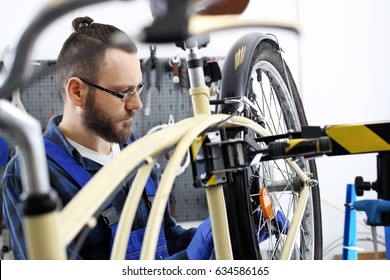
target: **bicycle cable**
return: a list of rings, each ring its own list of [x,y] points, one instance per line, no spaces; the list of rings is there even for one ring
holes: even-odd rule
[[[243,100],[238,99],[234,98],[236,99],[227,99],[223,101],[223,104],[227,104],[238,103],[242,104],[237,110],[226,118],[207,128],[200,133],[199,132],[198,137],[215,129],[221,125],[221,124],[225,123],[230,119],[235,116],[239,115],[239,114],[243,113],[243,112],[245,108],[245,101]]]
[[[71,260],[75,260],[76,258],[76,256],[80,251],[91,230],[93,230],[88,226],[86,224],[80,232],[78,236],[77,238],[76,236],[75,246],[69,258]]]

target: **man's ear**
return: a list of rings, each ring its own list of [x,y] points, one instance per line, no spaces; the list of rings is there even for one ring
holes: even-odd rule
[[[86,99],[86,95],[88,94],[88,85],[76,77],[72,77],[68,80],[67,85],[67,94],[69,98],[74,105],[79,107],[83,107],[84,104]]]

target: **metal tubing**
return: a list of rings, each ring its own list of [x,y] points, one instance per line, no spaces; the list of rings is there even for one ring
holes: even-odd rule
[[[188,71],[191,88],[203,87],[206,85],[205,82],[204,74],[203,69],[203,65],[200,65],[192,67],[189,64],[188,69]],[[190,63],[193,61],[199,62],[199,65],[202,60],[201,56],[200,56],[198,47],[197,46],[195,47],[191,47],[186,49],[187,59],[188,63]]]
[[[209,97],[210,93],[209,92],[209,88],[206,86],[202,87],[192,88],[190,90],[191,99],[193,107],[194,114],[196,115],[201,114],[205,115],[209,115],[211,114],[209,106]]]
[[[297,204],[296,208],[294,209],[294,213],[286,239],[285,244],[281,253],[280,260],[286,260],[290,259],[294,246],[295,241],[297,237],[303,217],[306,206],[310,192],[309,182],[309,178],[295,162],[288,159],[287,158],[286,162],[290,167],[298,176],[302,181],[304,185]]]
[[[152,158],[148,157],[149,158],[145,158],[145,164],[139,169],[130,189],[129,193],[124,204],[118,225],[117,232],[114,241],[113,248],[111,254],[111,259],[120,260],[124,260],[126,255],[126,250],[133,223],[138,206],[141,199],[144,188],[145,185],[155,162]]]
[[[212,228],[214,245],[216,257],[217,260],[233,260],[233,255],[231,247],[231,242],[227,216],[225,200],[222,186],[217,186],[215,187],[211,187],[206,189],[206,193]]]
[[[26,230],[28,259],[33,260],[67,260],[66,247],[61,230],[60,232],[61,225],[58,218],[59,217],[57,212],[54,211],[47,214],[32,216],[25,216],[24,221]]]
[[[0,126],[9,132],[15,139],[22,153],[21,152],[20,164],[23,190],[24,196],[45,194],[49,194],[51,188],[49,182],[48,170],[47,163],[42,135],[42,129],[39,121],[30,115],[26,114],[18,109],[7,100],[0,100]]]

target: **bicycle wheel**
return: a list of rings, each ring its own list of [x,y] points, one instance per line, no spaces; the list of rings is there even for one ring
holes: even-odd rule
[[[286,238],[286,234],[296,206],[301,190],[301,185],[296,175],[283,160],[263,160],[242,171],[231,172],[229,181],[224,190],[234,259],[278,259]],[[278,45],[272,38],[265,35],[256,33],[243,36],[231,49],[226,58],[224,64],[221,88],[221,99],[246,97],[256,106],[256,110],[247,107],[243,115],[256,121],[268,130],[274,135],[283,134],[290,130],[299,131],[302,125],[306,125],[307,121],[298,91],[289,69],[281,56]],[[320,200],[318,184],[310,188],[310,194],[301,225],[295,241],[291,259],[322,259],[322,234]],[[298,157],[297,163],[303,170],[311,173],[316,180],[317,174],[314,160],[306,160]],[[226,130],[227,138],[244,138],[255,137],[254,133],[247,130],[238,134],[236,129]],[[221,113],[233,114],[239,105],[233,103],[222,107]]]

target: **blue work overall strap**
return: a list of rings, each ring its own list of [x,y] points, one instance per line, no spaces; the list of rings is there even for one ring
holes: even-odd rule
[[[142,228],[131,232],[129,239],[128,246],[126,254],[126,260],[139,260],[141,252],[143,240],[145,233],[145,228]],[[157,245],[155,258],[159,260],[167,258],[169,256],[167,246],[166,240],[163,228],[161,228],[159,233]],[[154,197],[156,193],[156,187],[150,175],[147,180],[145,188],[147,196],[149,201],[153,201]],[[112,231],[116,232],[118,224],[117,223],[112,226]],[[115,233],[111,236],[111,247],[113,244]],[[129,139],[127,143],[129,145],[133,142]]]
[[[46,155],[59,165],[64,170],[77,182],[80,187],[83,187],[92,177],[72,156],[56,144],[48,139],[44,138],[44,142],[46,151]],[[139,259],[140,255],[145,228],[142,228],[131,232],[126,253],[126,259]],[[111,229],[111,249],[115,236],[119,219],[117,212],[110,202],[106,204],[101,214]],[[164,259],[169,256],[165,237],[162,229],[160,229],[156,254],[156,259]],[[149,175],[146,186],[146,192],[148,196],[154,196],[156,192],[156,188],[152,180]],[[116,204],[114,198],[113,204]]]
[[[131,231],[130,235],[125,259],[128,260],[139,260],[140,258],[142,248],[143,240],[145,233],[146,228],[142,228],[134,231]],[[167,244],[164,232],[162,228],[160,228],[157,245],[155,258],[161,260],[166,258],[169,256],[167,248]],[[150,200],[151,197],[155,196],[156,190],[155,186],[152,180],[149,175],[146,185],[148,199]],[[113,245],[118,223],[111,225],[112,234],[111,237],[111,249]]]

